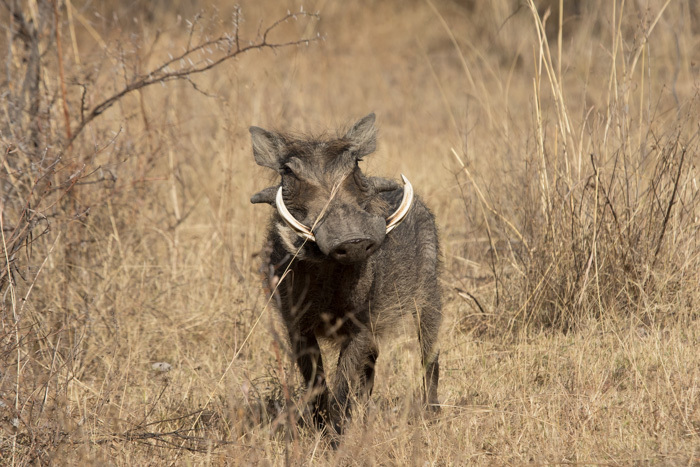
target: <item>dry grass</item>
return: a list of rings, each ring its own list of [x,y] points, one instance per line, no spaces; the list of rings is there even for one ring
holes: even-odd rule
[[[0,282],[0,460],[13,464],[414,464],[510,464],[541,463],[698,465],[700,459],[700,202],[698,198],[700,57],[700,9],[693,1],[568,2],[560,18],[557,1],[537,2],[539,9],[514,1],[310,2],[304,9],[321,12],[320,22],[306,16],[282,25],[272,39],[282,42],[321,34],[325,41],[278,50],[252,50],[199,75],[130,92],[88,123],[70,146],[68,142],[84,114],[136,76],[181,53],[190,38],[188,22],[197,13],[192,3],[84,2],[59,2],[61,46],[56,48],[52,2],[7,0],[0,9],[15,4],[44,31],[37,40],[41,68],[32,91],[22,94],[32,60],[25,39],[10,39],[8,15],[3,14],[2,50],[12,50],[2,74],[3,115],[0,119],[3,255]],[[374,175],[407,175],[437,216],[442,238],[445,302],[441,346],[441,416],[429,419],[417,409],[420,370],[413,328],[382,344],[374,395],[362,417],[355,417],[337,450],[315,430],[288,421],[297,414],[273,406],[277,401],[301,401],[297,372],[274,337],[278,323],[259,286],[257,257],[270,208],[250,205],[249,196],[268,185],[269,175],[254,165],[247,129],[250,124],[311,132],[344,125],[374,109],[380,124],[379,151],[364,163]],[[242,38],[254,40],[257,30],[301,5],[290,2],[243,2]],[[195,22],[194,42],[231,29],[232,7],[223,2]],[[58,73],[60,48],[65,76]]]

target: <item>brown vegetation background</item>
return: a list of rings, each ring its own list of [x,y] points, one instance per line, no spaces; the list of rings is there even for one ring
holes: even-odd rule
[[[159,1],[1,0],[0,218],[2,225],[0,272],[0,458],[3,464],[390,464],[604,464],[697,465],[700,461],[700,221],[699,178],[700,6],[691,0],[489,2],[437,0],[393,1],[243,1],[239,10],[230,2]],[[441,415],[429,418],[417,408],[421,372],[412,322],[395,339],[381,343],[375,391],[363,415],[355,418],[337,449],[303,421],[301,384],[278,336],[276,316],[260,286],[257,257],[271,208],[249,204],[249,197],[275,180],[253,162],[247,128],[251,125],[316,134],[345,126],[371,111],[377,112],[380,134],[378,151],[364,162],[367,173],[396,178],[404,172],[435,213],[441,233],[445,305],[441,341]]]

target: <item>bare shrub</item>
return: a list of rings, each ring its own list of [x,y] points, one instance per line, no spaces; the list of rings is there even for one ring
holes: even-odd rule
[[[0,142],[2,161],[0,181],[0,225],[3,231],[0,246],[0,394],[4,409],[10,413],[10,424],[1,428],[8,435],[0,445],[0,456],[45,462],[55,450],[66,443],[81,425],[69,415],[58,415],[70,380],[83,380],[96,370],[95,360],[85,352],[101,343],[91,338],[103,325],[108,335],[119,334],[114,302],[103,307],[110,286],[99,287],[98,282],[122,267],[125,256],[115,260],[111,252],[114,245],[126,256],[118,231],[128,232],[129,214],[139,210],[151,195],[161,189],[152,183],[163,178],[153,173],[156,161],[166,156],[164,140],[173,136],[167,125],[145,111],[146,89],[154,85],[165,86],[172,81],[182,81],[206,97],[193,78],[252,51],[274,50],[316,42],[320,37],[290,30],[286,24],[300,18],[314,22],[319,16],[308,12],[287,13],[249,37],[241,29],[242,11],[236,6],[221,33],[221,25],[199,14],[181,26],[174,44],[154,57],[159,34],[149,44],[138,35],[103,37],[71,2],[7,0],[0,3],[0,24],[6,34],[0,44],[4,53],[1,91]],[[123,440],[154,439],[149,420],[141,420],[128,427],[116,424],[114,434]],[[76,22],[96,46],[80,56],[75,36]],[[136,114],[115,116],[112,109],[135,97],[140,102]],[[175,430],[165,436],[187,443],[192,438],[191,429]],[[175,218],[180,223],[192,211],[189,205]],[[110,224],[114,237],[96,235]],[[157,221],[167,229],[172,222],[165,216]],[[192,423],[191,415],[177,419]]]
[[[593,318],[625,318],[643,326],[698,318],[694,285],[700,278],[699,233],[700,204],[697,183],[699,96],[677,107],[674,117],[649,114],[633,127],[628,105],[633,101],[631,80],[650,35],[663,11],[641,23],[635,46],[612,57],[613,65],[619,61],[627,65],[626,73],[612,74],[608,87],[619,91],[611,95],[605,114],[588,111],[576,128],[562,84],[563,78],[550,49],[544,22],[533,2],[529,3],[540,47],[538,63],[544,71],[535,78],[534,139],[505,194],[484,195],[476,184],[476,202],[488,215],[494,230],[490,237],[489,253],[496,294],[495,307],[505,310],[500,315],[508,329],[524,327],[570,330]],[[638,103],[640,115],[644,116],[644,101],[650,102],[653,96],[644,94]],[[470,183],[477,183],[468,168],[462,169]],[[513,211],[511,197],[524,201]],[[545,106],[554,118],[545,116]]]
[[[689,317],[689,312],[697,308],[690,290],[686,288],[688,276],[695,276],[700,265],[694,252],[697,244],[698,195],[693,186],[695,168],[690,160],[698,152],[695,138],[682,143],[680,134],[676,133],[661,138],[647,150],[633,151],[623,148],[612,154],[590,154],[581,179],[548,186],[547,206],[544,213],[526,221],[530,253],[520,257],[524,275],[516,280],[522,293],[514,304],[522,314],[512,316],[523,323],[568,330],[590,318],[603,318],[609,316],[632,317],[641,325]],[[533,194],[542,200],[543,191],[535,189]]]

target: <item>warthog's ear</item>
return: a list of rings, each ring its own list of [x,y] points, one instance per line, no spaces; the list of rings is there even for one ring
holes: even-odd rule
[[[350,142],[350,150],[354,157],[360,158],[375,151],[376,147],[376,142],[377,130],[374,125],[375,119],[375,113],[371,113],[357,122],[348,132],[345,136]]]
[[[250,200],[252,204],[266,203],[271,205],[275,205],[275,195],[278,190],[279,186],[272,186],[274,187],[269,187],[253,195]]]
[[[276,134],[258,127],[252,126],[249,130],[251,134],[254,158],[259,165],[271,168],[279,172],[281,166],[280,157],[283,151],[285,144],[283,138]]]

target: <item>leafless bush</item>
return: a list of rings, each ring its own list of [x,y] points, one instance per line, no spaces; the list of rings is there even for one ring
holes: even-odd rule
[[[318,18],[315,14],[306,12],[288,13],[263,30],[251,41],[240,38],[241,10],[235,9],[230,30],[213,38],[198,27],[199,15],[189,22],[187,46],[147,71],[129,67],[122,62],[115,65],[123,74],[123,84],[106,97],[103,89],[97,87],[98,76],[66,76],[61,31],[66,26],[62,23],[57,1],[38,2],[40,8],[35,12],[18,0],[7,1],[2,4],[10,16],[5,28],[9,36],[6,46],[4,112],[0,125],[4,155],[3,204],[3,232],[9,232],[3,243],[3,265],[0,271],[0,292],[15,282],[14,274],[28,272],[29,261],[25,261],[24,271],[18,261],[18,252],[22,246],[28,247],[36,236],[48,232],[48,219],[63,211],[74,219],[87,214],[91,206],[82,206],[80,211],[70,212],[60,200],[75,190],[76,185],[113,182],[116,174],[94,176],[102,167],[94,165],[95,156],[115,141],[105,137],[99,144],[106,145],[89,148],[74,144],[81,136],[88,125],[127,95],[153,85],[179,80],[187,81],[197,90],[193,77],[252,50],[275,49],[308,44],[319,39],[319,35],[286,41],[275,41],[270,37],[282,24],[298,17]],[[58,73],[60,82],[54,83],[47,80],[47,73]],[[81,93],[67,93],[67,82],[80,89]],[[43,229],[37,230],[43,222]]]
[[[74,425],[52,416],[54,435],[46,438],[41,427],[50,410],[55,411],[69,380],[90,366],[80,356],[84,348],[83,339],[95,317],[89,309],[100,293],[86,286],[74,286],[81,282],[81,264],[93,266],[100,262],[96,239],[86,233],[88,215],[104,217],[106,225],[116,222],[111,206],[129,205],[134,195],[154,179],[150,171],[160,150],[159,129],[143,111],[144,88],[182,80],[204,95],[193,78],[249,52],[307,45],[321,38],[283,30],[284,24],[299,18],[315,23],[319,16],[308,12],[289,13],[261,28],[250,40],[241,33],[242,11],[236,6],[222,34],[215,25],[205,24],[201,14],[186,22],[178,38],[184,46],[171,48],[162,59],[152,58],[154,44],[142,44],[138,36],[108,38],[103,38],[70,2],[5,0],[0,3],[0,26],[6,37],[0,43],[3,53],[1,85],[0,146],[2,161],[0,180],[0,224],[2,228],[0,272],[0,394],[3,408],[13,413],[1,431],[28,433],[28,437],[2,437],[0,455],[22,451],[31,459],[45,461],[48,451],[61,444]],[[102,116],[133,93],[139,95],[144,131],[136,137],[121,124],[102,123]],[[99,47],[81,60],[76,48],[68,54],[70,38],[75,46],[75,23],[78,19]],[[47,261],[52,264],[47,280],[61,294],[53,299],[42,292],[32,301],[31,293]],[[150,45],[152,51],[141,57],[143,63],[130,59],[125,48],[144,49]],[[187,435],[187,431],[175,431],[172,436]],[[135,439],[130,430],[122,438]],[[145,146],[134,156],[136,146]],[[157,65],[144,65],[151,59]],[[59,382],[58,373],[67,378]]]

